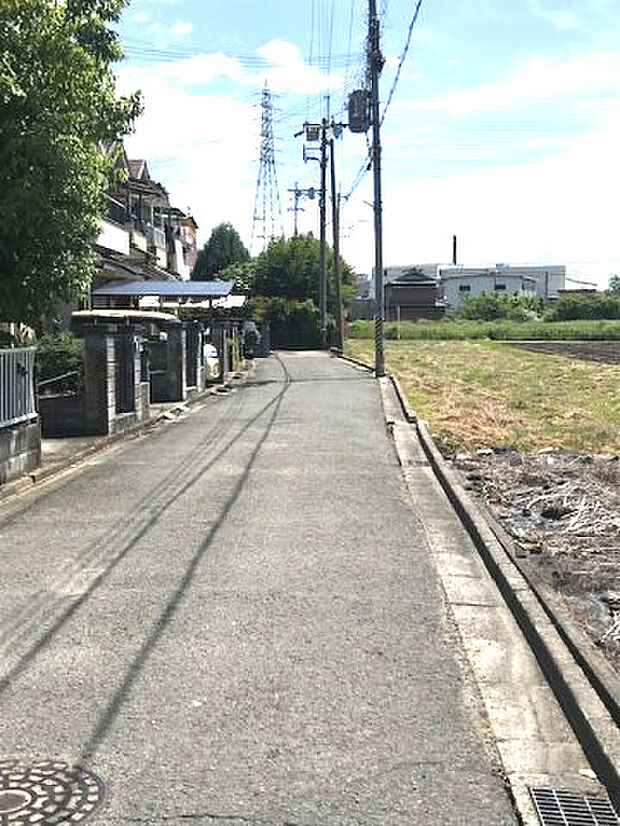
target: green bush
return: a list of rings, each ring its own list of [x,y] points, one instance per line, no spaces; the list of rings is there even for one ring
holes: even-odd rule
[[[502,319],[518,321],[536,320],[542,314],[544,307],[544,300],[537,296],[517,295],[509,295],[495,291],[493,292],[486,292],[478,296],[465,298],[456,313],[457,318],[488,321]]]
[[[36,354],[37,379],[38,383],[70,373],[78,374],[67,378],[58,385],[54,385],[53,389],[71,392],[79,392],[83,389],[84,381],[84,342],[68,334],[43,336],[34,342]]]
[[[389,341],[399,338],[403,340],[474,340],[478,339],[509,340],[620,340],[620,321],[608,320],[583,320],[560,322],[538,321],[516,322],[504,319],[495,321],[471,321],[456,319],[458,320],[433,322],[429,321],[390,323],[385,324],[385,336]],[[358,320],[348,326],[348,337],[352,339],[372,339],[374,335],[374,322]]]
[[[547,310],[545,318],[550,321],[589,320],[601,319],[612,320],[620,319],[620,295],[605,293],[572,294],[568,293],[558,298]]]
[[[270,325],[271,344],[275,347],[309,349],[319,346],[318,311],[313,301],[309,299],[303,301],[291,300],[280,297],[255,296],[247,301],[247,310],[249,317],[259,322],[268,321]]]

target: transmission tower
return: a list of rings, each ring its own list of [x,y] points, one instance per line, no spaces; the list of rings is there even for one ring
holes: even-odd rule
[[[273,121],[274,109],[271,95],[266,82],[262,91],[261,110],[261,129],[260,160],[256,186],[250,249],[253,249],[255,239],[262,239],[263,249],[270,240],[284,234],[284,230],[275,161],[275,144],[273,128]],[[277,216],[275,209],[277,205]]]

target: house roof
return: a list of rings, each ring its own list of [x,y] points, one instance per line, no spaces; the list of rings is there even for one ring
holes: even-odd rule
[[[140,322],[138,321],[152,322],[176,326],[181,324],[181,320],[176,316],[170,313],[165,313],[160,311],[150,310],[114,309],[96,309],[88,310],[76,311],[72,313],[72,321],[76,327],[79,322],[94,323],[98,321],[106,322],[123,321],[129,321]]]
[[[412,278],[400,277],[400,278],[387,282],[384,286],[391,288],[422,287],[437,287],[438,283],[435,279],[427,278],[428,277]]]
[[[129,170],[131,177],[137,180],[149,180],[150,177],[146,160],[142,159],[128,159]]]
[[[504,279],[508,278],[537,283],[538,279],[518,272],[514,272],[494,270],[484,270],[486,271],[452,272],[442,271],[441,281],[454,280],[474,280],[484,278],[500,278]]]
[[[168,193],[163,185],[155,181],[143,179],[139,180],[135,180],[132,178],[125,183],[131,193],[137,193],[145,195],[153,195],[162,199],[166,202],[166,206],[168,206]]]
[[[233,282],[229,281],[163,281],[149,280],[107,284],[92,290],[92,296],[130,296],[134,297],[151,296],[158,296],[164,298],[185,298],[208,299],[222,298],[230,295],[233,289]]]

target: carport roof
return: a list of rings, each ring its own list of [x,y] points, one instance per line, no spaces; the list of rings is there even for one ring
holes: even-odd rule
[[[233,289],[233,281],[177,281],[141,280],[119,283],[113,283],[96,288],[92,292],[93,296],[131,296],[135,297],[150,296],[158,296],[164,298],[182,298],[213,299],[229,296]]]

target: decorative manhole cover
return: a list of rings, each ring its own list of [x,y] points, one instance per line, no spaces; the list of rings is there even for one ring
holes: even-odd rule
[[[549,788],[532,788],[531,792],[536,808],[542,826],[617,826],[620,822],[609,798],[587,795],[581,795],[566,791]]]
[[[103,784],[97,777],[78,767],[71,767],[64,763],[53,761],[41,761],[28,764],[16,761],[0,761],[0,826],[56,826],[65,822],[82,823],[100,804],[103,798]]]

